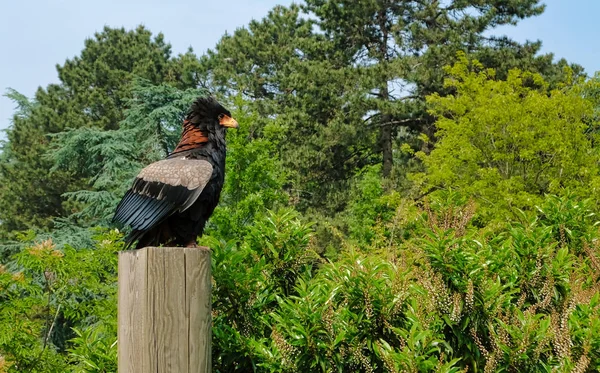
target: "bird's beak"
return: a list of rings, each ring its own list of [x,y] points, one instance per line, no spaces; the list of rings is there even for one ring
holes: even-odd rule
[[[238,122],[234,119],[224,114],[219,117],[219,121],[220,125],[221,125],[228,128],[238,128],[239,126]]]

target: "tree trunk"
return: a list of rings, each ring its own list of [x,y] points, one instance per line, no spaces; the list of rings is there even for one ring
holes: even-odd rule
[[[392,127],[391,123],[392,119],[391,115],[386,113],[381,114],[380,143],[382,154],[382,169],[383,177],[388,178],[391,173],[393,165],[393,150]],[[389,101],[389,93],[387,84],[387,80],[380,89],[381,99],[385,101]]]
[[[380,138],[382,150],[383,161],[383,167],[382,169],[384,177],[389,177],[391,173],[393,164],[392,142],[392,128],[390,123],[391,119],[389,115],[386,114],[382,116],[383,123],[388,123],[381,126]]]
[[[382,120],[380,134],[380,138],[382,154],[382,173],[385,178],[389,177],[391,173],[393,164],[393,158],[392,147],[393,143],[392,138],[392,132],[391,115],[384,112],[381,116]],[[380,59],[379,63],[387,65],[389,59],[388,52],[388,31],[386,22],[387,20],[385,8],[378,12],[379,27],[382,33],[382,39],[379,46],[380,55]],[[386,101],[390,99],[389,95],[387,75],[384,75],[380,90],[381,100]]]

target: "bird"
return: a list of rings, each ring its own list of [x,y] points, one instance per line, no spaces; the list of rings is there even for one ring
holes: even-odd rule
[[[198,97],[193,103],[183,122],[183,131],[179,142],[173,151],[164,159],[150,164],[141,170],[135,178],[131,187],[125,194],[117,206],[112,221],[132,228],[130,233],[125,238],[125,250],[130,249],[136,241],[135,249],[151,246],[172,246],[197,247],[197,238],[202,236],[205,225],[218,203],[224,182],[226,155],[226,129],[239,127],[238,122],[232,118],[230,111],[225,108],[212,96]]]

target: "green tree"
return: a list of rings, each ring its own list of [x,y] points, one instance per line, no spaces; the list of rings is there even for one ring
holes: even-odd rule
[[[117,254],[123,245],[117,241],[120,237],[115,231],[96,232],[93,249],[79,250],[66,246],[60,249],[50,240],[30,244],[12,258],[11,271],[0,264],[0,303],[2,307],[0,318],[0,372],[56,372],[73,371],[69,366],[72,359],[73,366],[79,365],[79,371],[98,372],[116,371],[116,334]],[[92,333],[100,340],[92,351],[87,350],[85,337]],[[94,364],[107,369],[91,369]],[[72,357],[67,356],[68,349],[72,349]]]
[[[31,119],[35,112],[41,111],[38,101],[28,99],[14,90],[10,90],[6,96],[12,99],[17,105],[17,109],[12,121],[11,129],[7,130],[7,140],[1,144],[0,163],[0,215],[2,238],[6,238],[5,233],[17,229],[23,229],[31,225],[43,227],[47,225],[47,217],[62,211],[62,203],[60,197],[62,186],[55,179],[43,177],[44,173],[37,173],[49,164],[43,157],[44,145],[47,141],[44,130],[36,125]],[[69,178],[63,174],[57,177]]]
[[[85,175],[74,169],[67,171],[51,170],[53,164],[48,155],[53,141],[52,135],[70,128],[84,128],[117,129],[124,116],[124,111],[132,94],[132,83],[135,77],[140,77],[157,84],[164,82],[183,88],[196,87],[199,83],[198,62],[191,51],[175,58],[171,57],[170,45],[165,42],[162,34],[153,37],[150,31],[141,26],[134,30],[106,28],[86,41],[82,53],[57,68],[60,82],[38,90],[31,105],[14,91],[8,94],[20,106],[7,133],[8,141],[2,145],[2,159],[0,163],[0,219],[2,232],[38,227],[46,229],[52,226],[53,218],[69,215],[77,206],[64,202],[62,195],[66,192],[82,189],[86,185]]]
[[[120,123],[118,129],[84,128],[73,129],[54,135],[52,149],[53,170],[81,175],[90,182],[79,190],[74,190],[63,195],[71,204],[78,207],[71,216],[78,226],[86,226],[107,225],[112,217],[115,207],[130,186],[135,175],[146,165],[163,158],[174,149],[180,137],[184,117],[190,105],[197,97],[207,95],[206,90],[194,88],[182,90],[167,84],[155,85],[146,80],[137,80],[131,87],[132,96],[127,103],[128,109],[124,111],[125,118]]]
[[[305,9],[318,18],[317,24],[333,42],[337,49],[351,55],[351,65],[360,72],[358,76],[361,81],[358,99],[364,100],[364,115],[369,118],[364,124],[377,128],[378,136],[377,152],[381,155],[382,172],[385,177],[389,176],[392,170],[394,154],[393,145],[399,126],[431,134],[432,119],[424,110],[424,96],[437,92],[442,93],[443,72],[440,67],[452,63],[457,51],[487,54],[486,62],[495,67],[501,64],[506,68],[513,64],[520,64],[522,60],[530,61],[540,47],[533,44],[522,46],[505,39],[489,38],[483,34],[499,25],[514,24],[521,19],[541,14],[544,8],[537,0],[519,0],[507,2],[494,0],[478,1],[422,1],[416,2],[332,0],[306,0]],[[526,62],[531,68],[536,63]]]
[[[454,189],[474,198],[482,205],[481,212],[486,219],[503,217],[498,211],[506,212],[535,206],[546,193],[561,195],[568,189],[582,196],[593,196],[600,187],[598,173],[599,151],[593,144],[597,141],[595,134],[589,132],[594,114],[592,104],[572,89],[551,90],[541,76],[516,70],[510,71],[506,80],[497,79],[494,69],[486,69],[477,61],[468,61],[463,55],[460,62],[447,70],[451,76],[445,86],[457,92],[452,96],[441,97],[438,93],[428,98],[432,114],[438,118],[435,149],[429,155],[421,154],[427,171],[415,177],[425,193],[439,189]]]
[[[236,97],[230,105],[233,117],[240,123],[240,127],[234,131],[229,131],[227,135],[227,157],[225,179],[220,201],[208,224],[207,234],[220,239],[240,241],[248,233],[248,229],[252,226],[253,220],[263,214],[266,209],[272,209],[287,205],[289,195],[282,189],[288,178],[278,154],[278,149],[281,145],[280,137],[281,127],[273,125],[264,128],[263,135],[259,137],[251,135],[258,116],[250,102],[240,97]]]
[[[335,49],[325,36],[314,31],[314,21],[303,18],[299,6],[293,5],[289,7],[277,6],[263,20],[251,22],[247,28],[240,28],[232,35],[224,35],[213,51],[209,51],[202,59],[212,86],[222,89],[224,93],[234,96],[240,95],[251,100],[252,111],[259,114],[251,124],[251,138],[259,138],[265,135],[265,127],[271,135],[276,127],[280,139],[279,156],[289,174],[290,184],[285,186],[302,210],[317,204],[331,211],[340,210],[340,204],[331,196],[347,187],[347,181],[354,171],[371,162],[367,150],[371,148],[372,139],[361,128],[354,125],[362,112],[354,109],[344,97],[344,92],[356,89],[354,80],[344,68],[348,63],[343,53]]]
[[[567,62],[554,63],[551,55],[539,56],[540,42],[520,44],[506,38],[488,37],[487,33],[498,25],[513,24],[520,19],[540,14],[544,8],[535,1],[515,1],[508,4],[495,1],[473,2],[422,2],[310,0],[288,7],[276,6],[262,21],[252,21],[248,26],[223,37],[214,49],[201,59],[210,83],[231,95],[241,94],[251,99],[259,115],[252,134],[260,137],[262,127],[273,121],[282,128],[285,139],[280,149],[280,156],[290,175],[289,193],[294,195],[301,211],[313,208],[333,214],[346,208],[352,178],[363,167],[381,162],[383,175],[389,176],[394,163],[400,166],[393,181],[397,184],[416,163],[405,153],[393,149],[396,144],[410,141],[412,148],[430,149],[429,144],[419,141],[414,135],[424,131],[433,140],[435,118],[426,109],[425,97],[435,92],[445,95],[453,92],[443,86],[444,71],[440,68],[455,61],[458,50],[480,57],[487,66],[496,68],[501,76],[514,67],[541,72],[557,84],[567,79],[562,69]]]

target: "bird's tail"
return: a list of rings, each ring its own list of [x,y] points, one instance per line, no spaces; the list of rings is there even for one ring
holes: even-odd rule
[[[173,243],[173,238],[169,231],[168,226],[160,225],[148,230],[132,230],[127,237],[124,238],[126,244],[124,249],[127,250],[131,248],[135,249],[139,249],[150,246],[155,246],[168,245]],[[133,248],[133,244],[137,241],[137,244]]]
[[[132,248],[133,243],[137,241],[141,241],[145,234],[149,232],[145,231],[137,230],[133,230],[124,238],[125,244],[124,250],[128,250]],[[135,248],[136,249],[140,249],[139,245],[138,244]]]

